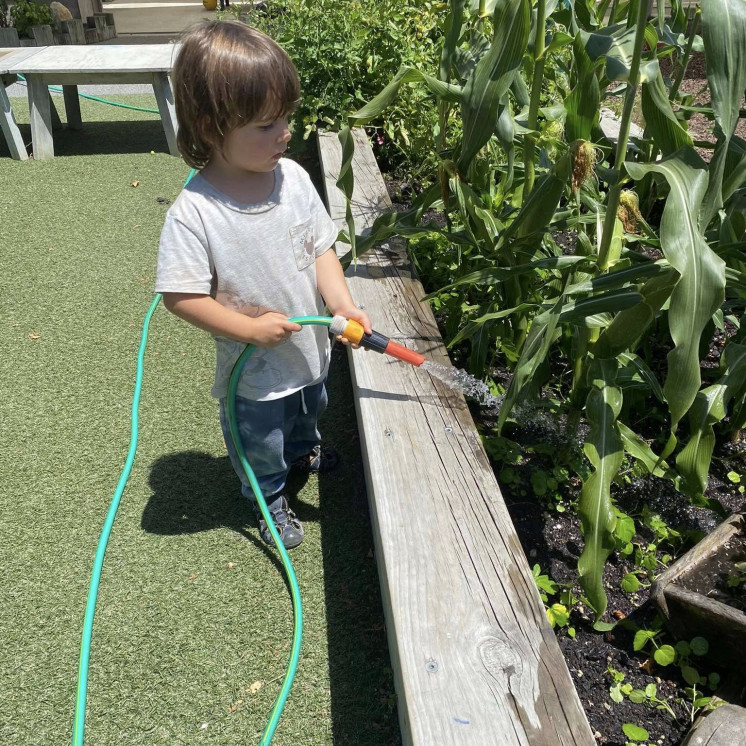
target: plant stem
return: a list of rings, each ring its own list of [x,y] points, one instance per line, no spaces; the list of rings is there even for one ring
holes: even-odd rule
[[[690,7],[690,34],[688,38],[683,60],[674,82],[669,93],[669,100],[674,101],[678,92],[679,87],[682,81],[687,68],[690,57],[698,26],[699,17],[701,10],[697,7]]]
[[[633,54],[627,86],[615,157],[613,175],[614,182],[609,189],[601,243],[599,250],[598,266],[603,271],[608,270],[609,255],[622,185],[623,169],[626,156],[632,112],[639,84],[638,80],[644,35],[647,19],[647,0],[639,0],[637,8],[637,22]]]
[[[538,118],[538,112],[545,65],[546,8],[545,0],[537,0],[537,9],[536,30],[534,42],[534,59],[535,59],[527,125],[530,130],[536,130]],[[535,146],[534,134],[527,134],[524,140],[524,172],[525,176],[522,199],[524,204],[533,188],[535,172],[534,166]]]

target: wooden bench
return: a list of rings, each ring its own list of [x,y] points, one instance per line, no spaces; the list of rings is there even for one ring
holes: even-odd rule
[[[490,465],[464,398],[419,369],[373,352],[351,352],[350,362],[390,651],[395,677],[400,725],[404,743],[419,746],[589,746],[596,744]],[[368,311],[377,330],[440,363],[450,364],[430,306],[421,300],[425,291],[414,275],[403,244],[392,241],[365,254],[346,274],[354,299]],[[392,206],[364,131],[357,131],[356,140],[354,208],[358,234],[370,226],[376,216]],[[342,153],[335,133],[320,134],[319,148],[330,215],[345,230],[345,198],[336,186]],[[338,255],[349,249],[340,244]]]
[[[62,84],[69,129],[80,129],[82,125],[77,88],[78,84],[114,84],[147,83],[153,86],[170,153],[179,156],[176,142],[177,126],[173,97],[168,76],[179,45],[167,44],[143,45],[59,46],[34,48],[33,53],[23,58],[12,56],[0,73],[25,76],[28,87],[28,96],[34,158],[38,160],[49,159],[55,155],[52,134],[53,114],[48,91],[48,85]]]

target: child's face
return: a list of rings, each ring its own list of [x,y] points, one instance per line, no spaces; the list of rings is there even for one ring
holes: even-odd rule
[[[255,172],[269,172],[274,169],[286,149],[291,136],[288,127],[288,120],[287,115],[272,121],[261,120],[253,121],[228,133],[223,140],[222,156],[231,167],[244,171]]]

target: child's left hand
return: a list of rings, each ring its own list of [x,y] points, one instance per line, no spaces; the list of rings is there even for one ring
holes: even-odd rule
[[[370,319],[366,312],[354,306],[350,306],[342,309],[335,309],[334,315],[341,315],[348,319],[354,320],[362,325],[366,334],[369,334],[373,331]],[[335,338],[346,345],[351,344],[348,340],[339,335]],[[352,344],[353,349],[358,349],[360,345]]]

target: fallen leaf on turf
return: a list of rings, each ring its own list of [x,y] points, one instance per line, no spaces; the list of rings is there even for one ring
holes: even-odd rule
[[[188,579],[191,580],[195,579],[197,577],[196,574],[193,573],[189,575]]]
[[[140,182],[138,181],[133,181],[131,184],[132,187],[138,187]]]
[[[235,564],[231,562],[227,563],[227,568],[229,569],[233,569],[235,566]]]
[[[248,690],[249,692],[252,696],[257,694],[260,689],[262,688],[263,682],[259,681],[256,681],[250,686]]]
[[[27,335],[28,339],[33,340],[39,339],[42,336],[38,333],[32,332]]]

